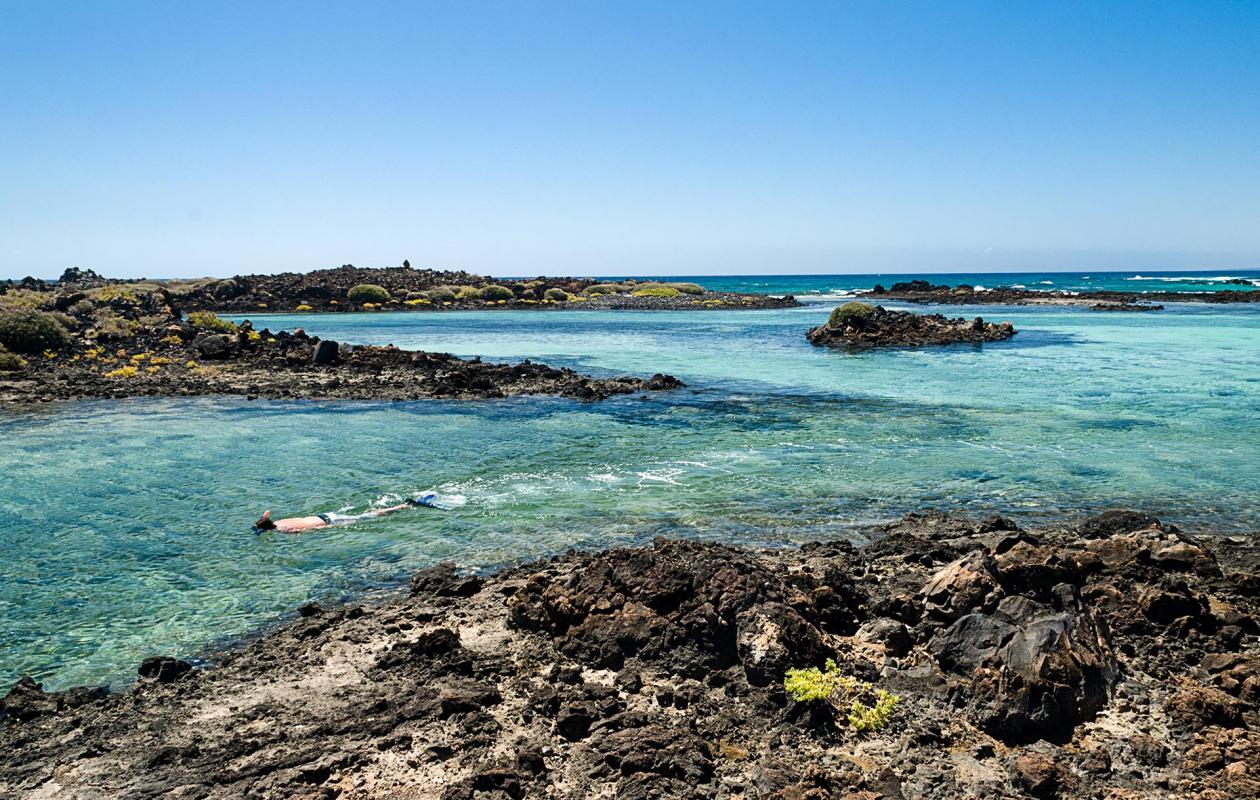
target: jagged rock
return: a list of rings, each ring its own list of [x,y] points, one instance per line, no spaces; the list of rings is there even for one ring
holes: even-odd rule
[[[202,358],[222,360],[227,359],[232,353],[237,343],[236,337],[225,334],[204,334],[193,340],[192,345],[198,352]]]
[[[1090,610],[1077,607],[1069,586],[1061,588],[1059,595],[1067,598],[1058,610],[1021,596],[1006,596],[992,614],[974,613],[962,617],[932,639],[928,647],[942,669],[964,679],[966,705],[982,728],[1007,742],[1020,742],[1038,738],[1067,739],[1078,724],[1093,717],[1105,704],[1120,669],[1111,651],[1108,631]]]
[[[1143,512],[1120,509],[1112,509],[1090,517],[1078,524],[1077,531],[1086,538],[1103,538],[1150,528],[1164,529],[1157,517]]]
[[[413,574],[411,582],[411,596],[424,595],[443,597],[469,597],[477,593],[484,583],[483,579],[474,575],[462,575],[458,573],[454,564],[450,562],[443,562]]]
[[[320,340],[315,346],[312,355],[312,363],[318,366],[333,364],[338,360],[340,353],[339,343],[331,340]]]
[[[990,605],[1000,599],[1002,592],[997,579],[995,561],[985,551],[976,550],[943,567],[924,585],[919,594],[928,613],[934,617],[946,622],[954,620],[975,609]]]
[[[972,319],[949,319],[940,314],[928,315],[889,310],[877,305],[868,314],[852,316],[833,326],[830,322],[812,329],[805,335],[813,345],[845,348],[883,346],[912,346],[991,342],[1006,339],[1015,335],[1016,331],[1011,323],[1005,322],[998,324],[986,322],[980,317]]]
[[[185,661],[165,656],[158,656],[145,659],[138,670],[139,677],[161,683],[168,683],[179,679],[192,670],[192,665]]]

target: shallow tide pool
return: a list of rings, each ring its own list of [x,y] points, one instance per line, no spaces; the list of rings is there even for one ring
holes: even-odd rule
[[[282,616],[307,599],[335,600],[393,587],[413,569],[444,559],[481,569],[583,547],[641,543],[660,534],[779,546],[848,534],[856,526],[927,506],[1006,514],[1033,521],[1115,505],[1140,506],[1190,528],[1254,530],[1260,519],[1260,307],[1179,306],[1154,314],[1100,313],[1060,308],[946,309],[951,313],[1012,320],[1022,333],[998,344],[852,354],[812,348],[803,331],[825,319],[827,306],[777,311],[672,313],[488,312],[254,317],[256,327],[297,328],[340,341],[382,343],[501,360],[525,357],[602,374],[670,372],[688,382],[686,391],[587,404],[544,397],[482,402],[349,403],[250,402],[242,399],[93,401],[0,415],[0,686],[28,673],[54,687],[128,680],[140,659],[159,652],[188,657]],[[381,520],[301,536],[253,535],[249,525],[264,508],[285,515],[365,507],[429,487],[468,497],[458,511],[409,510]]]

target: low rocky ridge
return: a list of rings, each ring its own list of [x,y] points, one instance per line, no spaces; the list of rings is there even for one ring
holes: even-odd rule
[[[16,282],[0,282],[0,294],[15,289],[44,292],[60,288],[92,289],[107,286],[144,290],[163,288],[174,294],[185,308],[235,314],[385,311],[419,311],[523,309],[686,310],[778,308],[799,306],[795,298],[709,291],[698,284],[641,280],[599,281],[589,278],[498,279],[466,272],[416,269],[407,264],[401,267],[363,268],[346,265],[338,268],[271,275],[240,275],[230,278],[163,281],[105,279],[90,270],[67,269],[55,285],[31,278]]]
[[[416,574],[408,597],[373,606],[301,607],[297,619],[197,670],[168,657],[147,660],[133,689],[110,694],[88,689],[49,694],[25,678],[5,697],[0,725],[0,794],[7,797],[580,798],[1193,798],[1217,800],[1260,795],[1260,554],[1250,537],[1196,539],[1139,512],[1116,510],[1064,527],[1026,532],[1000,516],[978,521],[928,511],[867,532],[871,545],[834,542],[772,552],[662,539],[649,548],[574,554],[484,577],[440,565]],[[820,665],[830,657],[843,672],[901,696],[886,726],[860,733],[826,702],[792,700],[781,682],[788,668]]]
[[[0,295],[0,344],[7,342],[17,353],[0,348],[0,402],[22,403],[92,397],[234,395],[275,398],[305,398],[406,400],[424,398],[487,398],[543,393],[596,401],[617,394],[679,388],[681,382],[669,376],[596,378],[536,363],[494,364],[437,353],[404,351],[392,346],[352,346],[309,336],[302,331],[255,330],[249,321],[237,326],[204,312],[182,313],[176,305],[181,299],[163,287],[145,290],[104,284],[81,289],[74,285],[43,292],[20,290]]]
[[[928,315],[891,310],[858,302],[851,302],[835,309],[827,323],[809,330],[805,336],[813,345],[846,348],[860,348],[882,346],[916,346],[990,342],[1009,338],[1017,333],[1009,321],[998,324],[986,322],[980,316],[970,320],[960,318],[950,319],[938,314]]]
[[[1080,292],[1076,293],[1056,290],[1046,291],[1001,287],[981,289],[965,284],[954,287],[930,284],[926,279],[895,283],[888,287],[877,285],[870,291],[861,294],[872,299],[932,304],[983,305],[1033,305],[1038,304],[1077,305],[1100,311],[1153,311],[1162,309],[1161,302],[1245,303],[1260,302],[1260,289],[1244,290],[1225,290],[1201,293],[1185,292],[1152,292],[1142,293],[1107,291]],[[1251,285],[1249,281],[1243,281],[1242,285]]]

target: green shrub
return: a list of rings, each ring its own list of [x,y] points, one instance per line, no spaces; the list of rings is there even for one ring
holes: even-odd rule
[[[639,288],[632,292],[632,296],[639,297],[655,297],[668,298],[677,297],[683,294],[677,289],[669,286],[659,285],[649,286],[645,288]]]
[[[583,294],[590,296],[614,294],[624,290],[617,284],[600,283],[589,286],[583,290]]]
[[[425,297],[434,303],[453,302],[457,300],[456,290],[449,286],[439,286],[424,293]]]
[[[849,725],[859,732],[879,730],[886,725],[901,698],[885,690],[842,674],[833,660],[828,659],[823,670],[812,668],[787,670],[784,681],[784,689],[796,702],[824,701],[845,714]],[[873,699],[873,704],[869,705],[863,699]]]
[[[11,289],[7,292],[0,295],[0,310],[40,310],[51,305],[53,299],[50,293],[23,289]]]
[[[558,288],[550,288],[545,291],[543,299],[556,302],[567,302],[570,298],[568,293],[562,289]]]
[[[852,320],[869,318],[874,312],[875,308],[868,304],[855,301],[850,301],[834,309],[829,318],[828,325],[834,328],[842,328]]]
[[[126,338],[135,334],[139,328],[139,321],[124,319],[107,308],[98,310],[94,316],[93,324],[97,331],[97,335],[109,338]]]
[[[70,306],[66,311],[73,316],[86,316],[90,314],[94,311],[96,306],[90,299],[85,298]]]
[[[79,321],[73,317],[65,313],[56,311],[46,312],[68,331],[76,331],[80,326]]]
[[[362,284],[352,287],[347,293],[347,299],[354,302],[362,303],[366,302],[379,303],[383,303],[389,300],[391,296],[389,292],[385,288],[378,285],[370,284]]]
[[[4,347],[0,345],[0,372],[21,370],[27,366],[26,361],[16,354],[9,351]]]
[[[66,345],[70,340],[68,332],[52,315],[32,310],[0,311],[0,345],[15,353],[22,354],[36,354],[48,350],[57,350]]]
[[[126,304],[138,304],[138,299],[135,293],[124,287],[110,284],[94,289],[89,292],[90,297],[97,301],[107,303],[120,302]]]
[[[514,298],[514,294],[511,289],[505,286],[492,284],[486,286],[480,290],[479,297],[484,300],[493,301],[506,300],[510,300]]]
[[[192,311],[187,316],[187,321],[196,328],[212,330],[225,333],[231,333],[237,331],[237,325],[230,321],[219,318],[213,311]]]
[[[475,287],[462,285],[454,287],[454,290],[457,300],[461,301],[477,299],[480,295],[480,290]]]
[[[673,282],[666,285],[676,289],[683,294],[690,295],[699,295],[704,294],[706,290],[700,285],[695,283],[681,282]]]

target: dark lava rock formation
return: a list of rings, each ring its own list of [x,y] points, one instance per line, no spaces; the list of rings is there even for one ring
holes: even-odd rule
[[[886,299],[925,304],[986,305],[1019,305],[1040,304],[1085,306],[1099,311],[1148,311],[1161,310],[1160,302],[1244,303],[1260,302],[1260,289],[1238,290],[1224,290],[1212,292],[1150,292],[1142,293],[1110,291],[1070,292],[1056,290],[1046,291],[1005,287],[982,289],[964,284],[954,287],[932,284],[924,280],[893,283],[888,289],[878,284],[863,295],[874,300]],[[1241,285],[1254,286],[1248,280]]]
[[[1250,537],[1193,538],[1140,512],[1114,511],[1065,526],[1027,532],[1001,516],[979,521],[927,511],[865,532],[870,544],[820,543],[793,550],[760,551],[662,539],[651,546],[561,557],[488,576],[469,576],[444,563],[416,574],[408,596],[369,606],[303,606],[289,623],[194,670],[169,657],[147,660],[135,686],[113,693],[81,689],[51,693],[25,678],[4,697],[0,717],[0,794],[6,797],[229,798],[804,798],[1238,798],[1260,794],[1260,553]],[[844,673],[902,697],[885,727],[859,733],[839,707],[789,698],[781,684],[787,668],[817,666],[830,657]]]
[[[237,326],[204,312],[182,313],[178,306],[183,297],[164,288],[124,288],[111,284],[80,290],[77,281],[66,288],[53,287],[40,294],[30,288],[8,298],[35,305],[39,315],[64,333],[64,344],[55,349],[0,363],[0,402],[24,403],[91,397],[241,395],[250,397],[403,400],[427,398],[490,398],[539,393],[594,401],[619,394],[676,389],[684,384],[671,376],[598,378],[530,362],[501,364],[462,359],[449,354],[407,351],[391,346],[355,346],[309,336],[301,330],[287,331],[256,330],[248,320]],[[0,325],[5,317],[5,296],[0,296]]]
[[[886,309],[861,303],[850,303],[835,309],[828,323],[809,330],[805,336],[813,345],[846,348],[862,348],[884,346],[916,346],[990,342],[1009,338],[1017,333],[1009,321],[998,324],[985,322],[980,316],[970,320],[960,318],[950,319],[938,314],[926,315]]]

